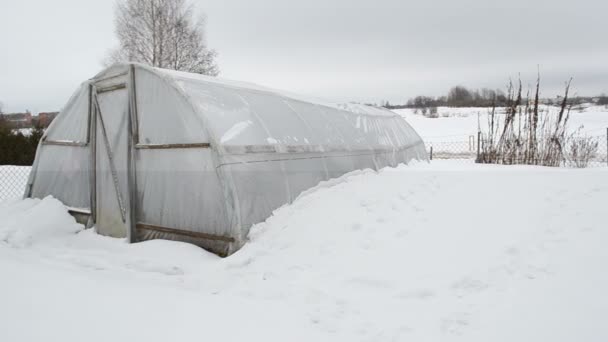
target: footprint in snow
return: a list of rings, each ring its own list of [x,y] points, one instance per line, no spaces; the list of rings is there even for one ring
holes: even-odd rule
[[[436,295],[434,291],[430,289],[422,288],[423,289],[418,289],[402,292],[397,294],[395,298],[404,299],[427,300],[434,298]]]
[[[461,297],[465,295],[475,294],[483,291],[489,287],[486,283],[480,280],[469,277],[465,277],[452,284],[452,289],[457,292],[458,296]]]
[[[125,266],[129,269],[133,270],[138,271],[153,273],[157,273],[165,275],[173,276],[178,275],[183,275],[184,271],[180,268],[175,266],[151,265],[145,262],[137,262],[132,264],[126,264]]]
[[[441,320],[440,327],[441,331],[445,334],[461,335],[468,326],[470,325],[469,318],[470,315],[466,313],[454,313],[448,317]]]

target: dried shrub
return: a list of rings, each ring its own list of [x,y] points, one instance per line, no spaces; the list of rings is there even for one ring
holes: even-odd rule
[[[522,97],[522,85],[520,79],[516,88],[510,81],[507,91],[507,103],[504,114],[498,115],[495,102],[489,112],[486,132],[481,134],[480,149],[477,162],[482,163],[507,164],[522,164],[552,166],[561,166],[565,160],[565,148],[568,138],[566,132],[571,106],[568,101],[571,80],[566,83],[564,95],[558,113],[553,113],[546,109],[541,109],[539,97],[540,91],[540,76],[538,76],[536,84],[534,98],[530,101],[530,91],[527,95],[525,103]]]
[[[579,168],[586,168],[589,164],[597,155],[599,146],[599,142],[597,138],[586,136],[580,136],[580,132],[581,128],[580,128],[568,138],[566,158],[569,166]]]
[[[438,112],[438,108],[435,106],[429,108],[429,117],[432,118],[437,118],[439,117]]]

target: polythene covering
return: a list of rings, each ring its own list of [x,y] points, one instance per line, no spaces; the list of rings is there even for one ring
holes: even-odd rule
[[[147,67],[136,64],[122,64],[107,69],[81,86],[46,134],[38,152],[28,195],[39,197],[52,193],[71,206],[88,208],[93,212],[101,212],[93,206],[109,205],[107,201],[117,201],[109,166],[91,164],[91,160],[109,165],[107,157],[90,159],[92,155],[127,148],[127,155],[115,159],[116,176],[127,213],[136,231],[124,233],[132,239],[167,238],[194,242],[220,254],[229,254],[243,245],[251,225],[264,220],[278,207],[293,200],[303,191],[323,181],[357,169],[377,169],[427,157],[422,139],[401,117],[387,110],[356,104],[337,105],[309,99],[252,85],[226,81],[200,75]],[[113,124],[108,141],[109,150],[101,138],[100,117]],[[107,102],[116,97],[113,103],[125,103],[122,108],[113,106],[101,108],[101,114],[89,102],[101,99]],[[75,146],[52,146],[53,141],[84,142]],[[139,223],[161,229],[138,231]],[[90,127],[96,127],[94,140],[89,137]],[[128,96],[128,101],[118,100],[118,96]],[[130,141],[126,146],[122,136],[127,136]],[[96,186],[95,194],[89,190]]]

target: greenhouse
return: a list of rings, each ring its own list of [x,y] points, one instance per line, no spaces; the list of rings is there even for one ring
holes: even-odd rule
[[[160,238],[193,243],[222,256],[235,252],[245,243],[251,226],[268,218],[275,209],[294,200],[301,192],[327,180],[358,169],[378,169],[427,157],[422,139],[403,118],[388,110],[357,104],[337,105],[248,84],[129,63],[112,66],[81,85],[46,132],[39,145],[25,196],[41,198],[50,194],[62,201],[79,220],[103,235],[126,238],[131,242]]]

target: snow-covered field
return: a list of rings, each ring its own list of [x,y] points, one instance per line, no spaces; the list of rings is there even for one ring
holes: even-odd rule
[[[402,116],[413,126],[426,142],[434,142],[467,141],[471,135],[476,137],[480,121],[482,128],[487,127],[489,108],[460,108],[438,107],[438,118],[427,118],[420,114],[415,114],[413,109],[398,109],[394,111]],[[575,110],[571,111],[569,127],[572,132],[582,126],[581,132],[590,136],[606,136],[606,130],[608,127],[608,109],[604,106],[591,106],[585,107],[582,112]],[[551,106],[550,111],[557,111],[557,108]]]
[[[279,208],[269,220],[253,228],[248,245],[231,257],[222,260],[191,245],[159,240],[129,245],[122,240],[98,236],[76,224],[55,199],[11,201],[0,205],[0,340],[7,341],[189,341],[211,340],[244,341],[608,341],[608,296],[604,293],[608,286],[608,227],[604,210],[608,199],[608,169],[577,170],[435,162],[382,170],[355,172],[306,192],[293,204]]]

